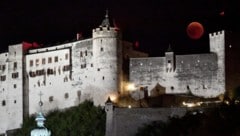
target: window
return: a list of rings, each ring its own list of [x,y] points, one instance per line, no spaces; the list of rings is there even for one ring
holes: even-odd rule
[[[39,66],[39,59],[36,59],[35,64],[36,62],[36,66]]]
[[[106,78],[103,76],[102,79],[103,80]]]
[[[17,85],[15,83],[13,87],[16,88],[17,88]]]
[[[68,60],[68,53],[65,54],[65,59]]]
[[[69,71],[70,70],[70,66],[69,65],[65,65],[64,67],[63,65],[63,71]]]
[[[100,51],[104,51],[102,46],[100,49]]]
[[[174,88],[175,87],[171,86],[171,90],[174,90]]]
[[[44,65],[46,63],[46,59],[44,57],[42,60],[42,64]]]
[[[48,74],[53,74],[53,72],[54,74],[53,69],[49,69],[51,68],[47,69],[47,74],[50,75]]]
[[[171,60],[168,60],[168,63],[171,63]]]
[[[35,72],[30,71],[29,73],[30,77],[35,77],[36,76]]]
[[[15,99],[14,101],[15,105],[17,101]]]
[[[58,58],[59,57],[55,56],[54,61],[57,62],[58,62]]]
[[[7,80],[6,79],[6,75],[2,75],[4,76],[0,76],[0,80],[3,81]]]
[[[93,67],[93,64],[91,64],[91,67]]]
[[[81,50],[80,53],[80,57],[83,57],[83,54]]]
[[[52,102],[53,100],[53,96],[50,96],[49,98],[49,102]]]
[[[18,78],[19,74],[18,76],[18,72],[14,73],[12,73],[12,78]]]
[[[98,68],[97,71],[100,71],[100,68]]]
[[[187,84],[187,90],[190,90],[190,88]]]
[[[30,67],[34,66],[33,65],[33,60],[30,60]]]
[[[40,70],[38,70],[36,71],[36,75],[40,76],[43,75],[44,75],[45,71],[44,73],[44,69]]]
[[[5,106],[6,105],[6,101],[4,99],[2,102],[2,106]]]
[[[81,64],[81,68],[86,68],[87,65],[85,64]]]
[[[65,93],[64,97],[66,100],[69,96],[69,94],[67,93]]]
[[[48,59],[48,63],[52,63],[52,58],[50,56]]]
[[[88,53],[86,49],[85,54],[86,57]]]
[[[0,70],[4,71],[5,69],[5,65],[0,65]]]
[[[15,61],[13,65],[15,66],[13,66],[15,70],[17,67],[17,61],[16,63]]]

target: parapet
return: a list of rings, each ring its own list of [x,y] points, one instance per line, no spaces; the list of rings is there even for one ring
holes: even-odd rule
[[[111,37],[117,37],[118,36],[118,32],[114,27],[110,27],[106,26],[108,27],[99,27],[95,29],[92,30],[93,38],[101,36],[99,37],[106,37],[104,36]]]
[[[211,38],[223,36],[225,35],[225,31],[224,30],[220,31],[211,33],[209,33],[209,38]]]

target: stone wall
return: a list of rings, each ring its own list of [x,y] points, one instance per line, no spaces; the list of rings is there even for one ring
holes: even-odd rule
[[[188,109],[184,108],[111,108],[111,103],[110,105],[106,105],[107,118],[106,127],[106,136],[133,136],[137,133],[138,129],[139,128],[144,126],[144,124],[149,124],[154,121],[161,121],[166,122],[170,116],[171,117],[176,116],[181,117],[185,115]]]

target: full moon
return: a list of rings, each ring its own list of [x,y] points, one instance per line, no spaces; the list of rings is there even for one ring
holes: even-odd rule
[[[192,22],[187,26],[187,30],[186,30],[188,35],[191,39],[195,39],[196,40],[202,37],[203,33],[204,33],[204,29],[201,23],[197,22]]]

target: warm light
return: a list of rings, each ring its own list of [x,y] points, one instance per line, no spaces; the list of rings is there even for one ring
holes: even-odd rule
[[[129,110],[131,107],[131,105],[128,105]]]
[[[129,85],[128,83],[126,87],[127,91],[133,91],[137,89],[135,86],[135,84],[131,83],[129,83]]]
[[[111,101],[116,102],[117,100],[117,95],[115,94],[110,94],[109,96],[111,100]]]
[[[189,103],[183,101],[183,103],[181,103],[185,106],[190,107],[202,106],[201,105],[203,102]]]

